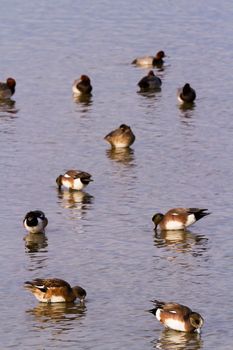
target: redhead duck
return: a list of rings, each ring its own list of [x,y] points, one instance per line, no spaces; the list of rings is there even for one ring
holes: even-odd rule
[[[10,99],[13,94],[15,93],[15,89],[16,83],[15,79],[11,78],[7,78],[6,83],[0,82],[0,99]]]
[[[138,66],[157,66],[161,67],[163,64],[164,63],[163,58],[166,57],[164,51],[160,51],[154,56],[149,56],[139,57],[133,60],[132,63]]]
[[[82,76],[78,79],[74,81],[72,88],[73,94],[75,98],[75,96],[86,95],[90,95],[92,90],[92,87],[90,78],[86,75],[80,75]]]

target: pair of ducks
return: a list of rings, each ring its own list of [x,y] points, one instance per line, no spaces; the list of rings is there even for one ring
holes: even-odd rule
[[[71,287],[69,283],[61,279],[55,278],[47,278],[45,279],[37,278],[31,281],[26,281],[24,285],[26,289],[30,291],[36,298],[40,302],[48,303],[67,302],[65,303],[74,302],[78,297],[81,303],[83,303],[86,297],[86,290],[79,286]],[[36,211],[31,211],[26,214],[23,223],[24,226],[27,231],[32,234],[44,234],[45,229],[48,223],[48,219],[43,212],[39,210],[34,210]]]
[[[144,77],[140,80],[138,84],[140,88],[140,91],[143,92],[159,90],[162,84],[162,83],[161,79],[154,74],[153,70],[152,70],[150,71],[149,71],[148,75]],[[180,104],[189,104],[193,103],[196,98],[196,94],[195,90],[191,87],[189,83],[186,83],[182,88],[178,88],[177,93],[177,98]]]
[[[166,327],[177,331],[190,332],[190,333],[195,332],[199,333],[204,323],[203,317],[198,313],[192,310],[188,307],[181,304],[171,302],[165,303],[157,300],[153,300],[154,308],[149,311]],[[159,225],[161,231],[178,230],[185,230],[186,228],[202,218],[210,214],[207,209],[195,208],[175,208],[169,210],[166,214],[157,213],[151,218],[155,225],[155,230]]]
[[[199,333],[201,328],[204,324],[204,320],[200,314],[191,310],[190,308],[181,304],[171,302],[167,303],[155,300],[154,301],[154,309],[149,310],[166,328],[170,328],[177,331],[190,332],[190,333],[195,332]],[[34,295],[38,301],[46,303],[51,303],[64,302],[69,303],[74,302],[78,297],[82,303],[86,297],[86,291],[82,287],[78,286],[71,287],[69,283],[61,279],[54,278],[44,279],[37,278],[31,281],[25,281],[25,288],[34,294]]]

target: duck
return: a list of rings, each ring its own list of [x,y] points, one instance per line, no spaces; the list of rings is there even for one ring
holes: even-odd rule
[[[45,227],[47,226],[48,222],[48,220],[44,213],[45,212],[43,212],[39,210],[34,210],[36,211],[31,211],[26,214],[23,220],[23,224],[26,230],[30,233],[44,233]]]
[[[81,75],[81,77],[73,82],[72,89],[74,97],[77,97],[81,95],[90,95],[92,90],[92,87],[90,78],[86,75]]]
[[[139,86],[141,91],[147,91],[159,89],[161,88],[162,83],[161,79],[154,74],[153,70],[150,70],[147,75],[148,76],[144,76],[138,83],[138,87]]]
[[[164,56],[165,58],[166,56],[163,50],[159,51],[158,51],[155,56],[149,56],[139,57],[133,60],[131,64],[133,64],[139,66],[159,66],[159,67],[163,65],[164,61],[163,60]]]
[[[78,286],[71,287],[69,283],[61,279],[57,278],[37,278],[31,281],[26,281],[23,286],[28,290],[33,293],[37,300],[44,303],[50,303],[67,302],[65,303],[74,302],[78,297],[82,303],[86,297],[86,291],[82,287]]]
[[[92,175],[86,172],[79,170],[69,170],[63,175],[59,175],[56,180],[57,186],[58,184],[58,189],[60,190],[62,186],[70,190],[81,190],[85,188],[92,180],[93,182]]]
[[[206,211],[209,209],[191,208],[173,208],[175,209],[170,209],[166,214],[158,213],[157,213],[152,217],[152,221],[153,221],[155,225],[155,229],[157,229],[158,224],[159,225],[161,230],[184,230],[189,226],[193,224],[205,216],[206,216],[212,213]]]
[[[195,90],[191,87],[189,83],[186,83],[183,87],[178,89],[177,92],[177,97],[179,102],[182,103],[193,103],[196,98],[196,94]]]
[[[154,308],[148,311],[151,313],[167,328],[173,329],[173,330],[191,333],[195,332],[199,333],[204,323],[203,317],[198,313],[193,311],[188,307],[181,304],[176,303],[172,302],[167,302],[167,303],[156,300],[153,301]]]
[[[7,78],[6,82],[0,82],[0,99],[10,99],[15,92],[15,89],[16,83],[15,79],[11,78]]]
[[[129,125],[124,124],[121,124],[118,128],[112,131],[104,137],[104,141],[105,140],[111,144],[112,148],[127,148],[131,146],[135,140],[135,138],[136,138]]]

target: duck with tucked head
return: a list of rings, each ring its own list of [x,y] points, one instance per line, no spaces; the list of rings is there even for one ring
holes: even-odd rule
[[[33,295],[41,302],[48,303],[67,302],[65,303],[74,302],[78,297],[82,303],[86,297],[86,292],[83,288],[79,286],[71,287],[69,283],[61,279],[55,278],[51,278],[43,279],[37,278],[31,281],[26,281],[24,286],[28,290],[33,293]]]
[[[39,210],[34,210],[36,211],[31,211],[26,214],[24,220],[23,219],[23,224],[26,230],[31,233],[44,233],[44,230],[48,223],[48,220],[43,212]]]
[[[157,90],[161,88],[162,83],[161,79],[154,74],[153,70],[152,70],[150,71],[149,71],[148,75],[144,77],[138,82],[138,86],[140,87],[140,91],[142,92],[149,91],[153,91]]]
[[[110,145],[114,148],[126,148],[131,146],[135,140],[135,136],[130,128],[131,127],[125,124],[121,124],[120,127],[112,131],[104,137],[105,140],[110,143]]]
[[[73,93],[74,97],[77,97],[81,95],[90,95],[92,90],[92,87],[90,78],[86,75],[80,75],[82,76],[78,79],[74,81],[72,88]]]
[[[6,82],[0,82],[0,99],[10,99],[15,92],[15,89],[16,83],[15,79],[11,78],[7,78]]]
[[[186,228],[202,218],[210,214],[210,213],[206,211],[209,209],[191,208],[173,208],[175,209],[171,209],[166,213],[167,214],[157,213],[152,217],[152,221],[153,221],[155,225],[155,229],[157,229],[158,224],[159,225],[161,230],[185,230]]]
[[[63,186],[68,189],[71,190],[81,190],[85,188],[93,179],[90,179],[92,175],[86,172],[79,170],[69,170],[63,175],[59,175],[56,180],[59,190]]]
[[[191,84],[186,83],[183,87],[178,89],[177,92],[177,97],[179,102],[182,103],[193,103],[196,98],[196,93],[194,89],[189,85]]]
[[[190,332],[190,333],[195,332],[200,333],[200,330],[204,323],[204,320],[200,314],[192,311],[189,307],[177,303],[171,302],[166,303],[157,300],[153,300],[154,308],[148,311],[152,313],[152,314],[156,316],[157,320],[159,321],[166,327],[177,331]]]
[[[163,58],[167,56],[165,54],[162,50],[158,52],[157,53],[155,56],[149,56],[139,57],[133,60],[132,63],[138,66],[156,66],[160,67],[162,66],[164,62]]]

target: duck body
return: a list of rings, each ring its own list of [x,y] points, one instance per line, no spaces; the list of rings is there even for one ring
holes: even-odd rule
[[[157,229],[158,224],[160,226],[161,230],[183,230],[187,227],[191,225],[205,216],[210,214],[210,213],[206,211],[209,209],[191,208],[173,208],[175,209],[171,209],[165,214],[158,213],[153,216],[152,219],[155,225],[155,229]]]
[[[89,183],[89,182],[93,181],[91,178],[92,175],[86,172],[79,170],[69,170],[63,175],[59,175],[56,180],[59,189],[61,189],[61,185],[68,189],[73,190],[81,190],[85,188]]]
[[[31,233],[44,233],[44,230],[48,223],[48,220],[43,212],[39,210],[34,210],[36,211],[31,211],[26,214],[24,220],[23,219],[23,224],[26,230]]]
[[[54,278],[42,279],[38,278],[31,281],[26,281],[24,286],[28,290],[35,296],[38,301],[46,303],[70,302],[74,302],[78,297],[82,303],[86,296],[86,292],[83,288],[79,286],[71,287],[69,283],[61,279]]]
[[[130,128],[131,127],[125,124],[121,124],[120,127],[112,131],[104,137],[105,140],[110,143],[110,145],[114,148],[126,148],[131,146],[135,140],[135,136]]]
[[[165,56],[165,55],[164,51],[160,51],[154,56],[147,56],[139,57],[133,60],[132,63],[133,64],[137,66],[156,66],[160,67],[162,66],[164,62],[163,59]]]
[[[82,76],[78,79],[74,81],[72,88],[73,93],[74,97],[77,96],[77,97],[81,95],[90,95],[92,90],[92,87],[90,78],[86,75],[80,75]]]
[[[0,99],[10,99],[15,92],[16,80],[12,78],[8,78],[5,83],[1,82],[0,83]]]
[[[162,323],[166,327],[177,331],[188,332],[192,333],[193,332],[199,332],[204,323],[204,320],[200,314],[196,312],[194,312],[188,307],[178,303],[170,302],[167,303],[156,300],[153,300],[154,308],[148,311],[154,314],[158,321]]]
[[[196,98],[196,93],[194,89],[189,85],[191,84],[186,83],[183,87],[178,89],[177,92],[177,97],[179,102],[182,103],[193,103]]]
[[[153,71],[151,71],[153,70],[149,71],[148,75],[144,77],[138,82],[138,86],[139,86],[141,91],[148,91],[152,90],[153,91],[161,88],[162,82],[160,78],[156,76],[155,75]]]

